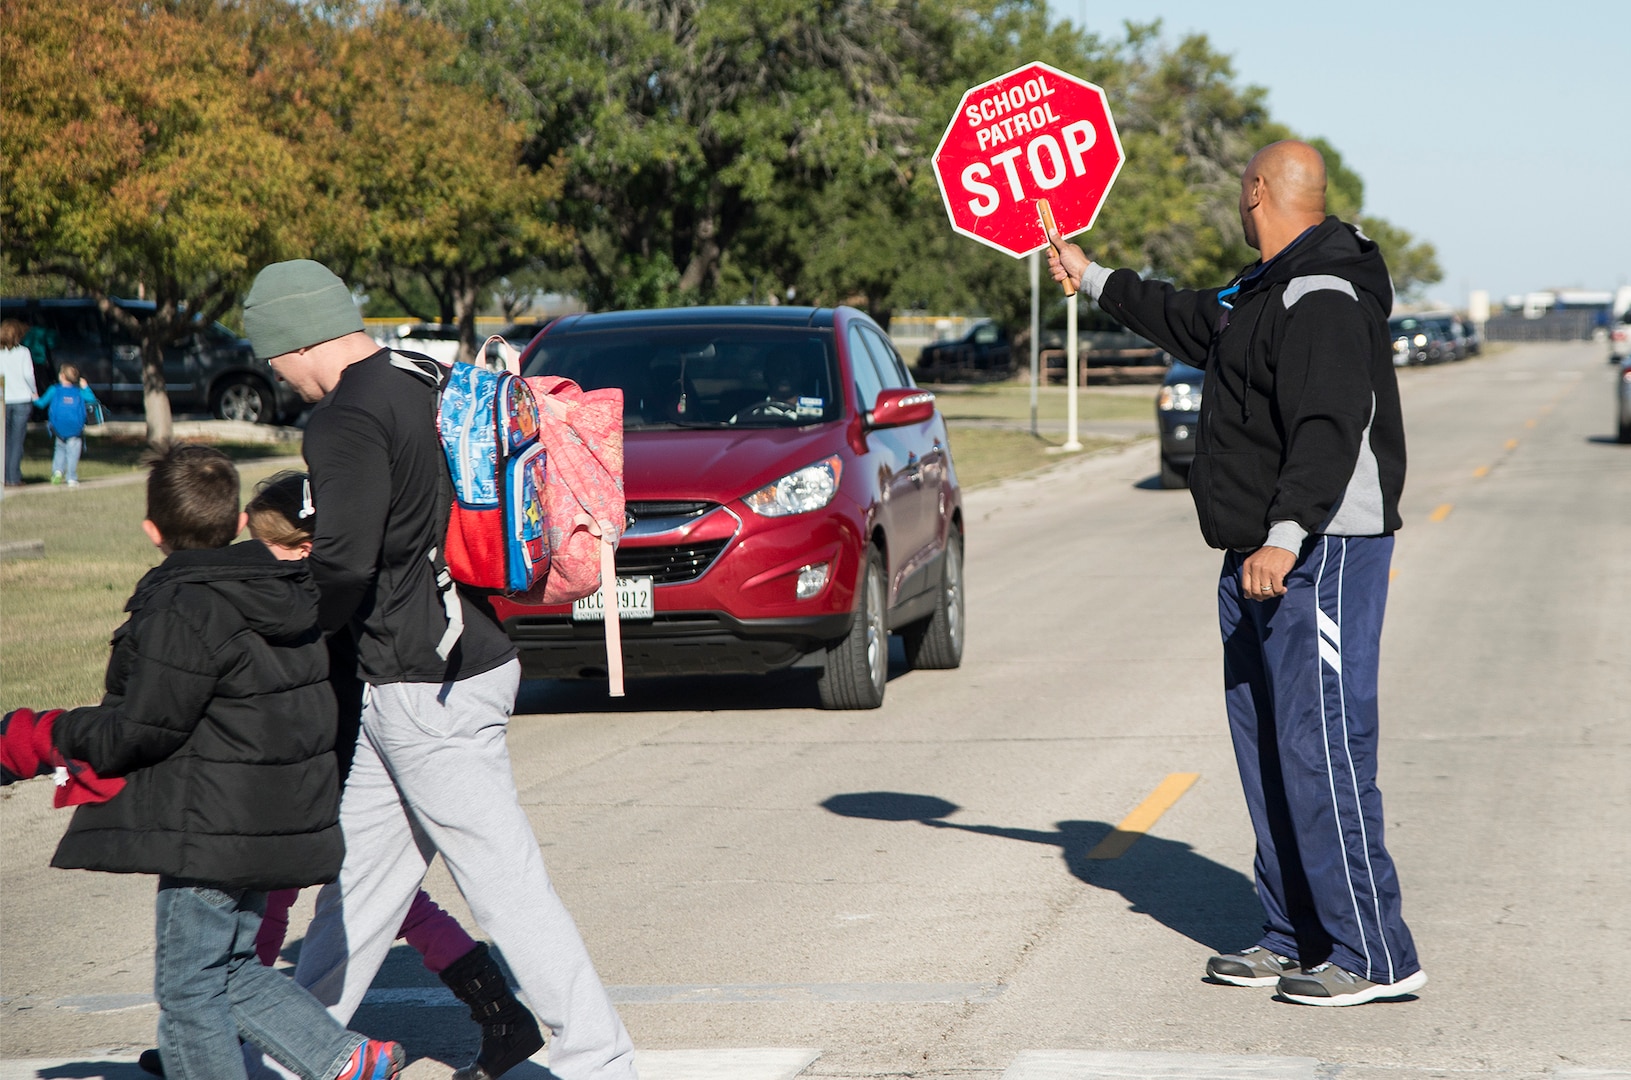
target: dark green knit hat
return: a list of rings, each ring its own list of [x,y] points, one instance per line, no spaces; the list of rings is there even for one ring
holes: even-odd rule
[[[312,260],[294,260],[271,264],[259,272],[244,303],[243,318],[245,332],[258,359],[267,359],[364,330],[361,315],[346,284],[325,266]]]

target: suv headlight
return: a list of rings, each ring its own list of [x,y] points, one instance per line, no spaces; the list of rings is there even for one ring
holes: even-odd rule
[[[1163,386],[1158,397],[1158,408],[1162,411],[1171,411],[1190,412],[1199,410],[1201,399],[1200,389],[1187,383],[1176,383]]]
[[[745,504],[757,514],[767,517],[787,516],[819,510],[829,504],[836,494],[841,473],[841,459],[833,456],[819,462],[803,467],[744,497]]]

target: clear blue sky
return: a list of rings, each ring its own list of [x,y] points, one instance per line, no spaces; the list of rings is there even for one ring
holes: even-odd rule
[[[1305,136],[1325,136],[1365,181],[1366,209],[1435,243],[1445,277],[1428,295],[1461,307],[1469,289],[1487,289],[1496,304],[1509,294],[1555,286],[1609,289],[1631,282],[1631,5],[1624,0],[1558,0],[1524,3],[1379,0],[1350,4],[1280,0],[1222,3],[1212,0],[1051,0],[1053,15],[1114,39],[1126,19],[1145,23],[1159,17],[1169,40],[1196,31],[1233,58],[1238,81],[1267,88],[1271,115]]]

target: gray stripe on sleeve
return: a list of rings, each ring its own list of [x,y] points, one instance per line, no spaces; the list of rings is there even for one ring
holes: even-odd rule
[[[1357,300],[1356,292],[1352,284],[1346,279],[1332,275],[1307,275],[1294,278],[1289,282],[1283,294],[1284,307],[1289,310],[1299,300],[1309,293],[1322,290],[1331,290],[1343,293],[1351,299]]]

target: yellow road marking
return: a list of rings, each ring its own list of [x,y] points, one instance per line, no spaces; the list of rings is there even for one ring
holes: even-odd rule
[[[1516,438],[1507,440],[1505,447],[1508,450],[1513,450],[1519,445],[1519,441]]]
[[[1395,580],[1398,574],[1397,568],[1391,568],[1390,570],[1389,579],[1390,583]]]
[[[1525,420],[1525,427],[1531,429],[1535,428],[1537,425],[1537,421],[1533,419]]]
[[[1453,504],[1447,503],[1439,506],[1432,511],[1429,520],[1435,522],[1442,522],[1449,516],[1453,508]]]
[[[1474,470],[1473,474],[1475,478],[1481,478],[1487,475],[1490,470],[1489,466],[1480,466]]]
[[[1199,773],[1174,773],[1167,776],[1150,796],[1129,814],[1087,854],[1086,858],[1093,860],[1108,860],[1117,858],[1126,852],[1199,778]]]

